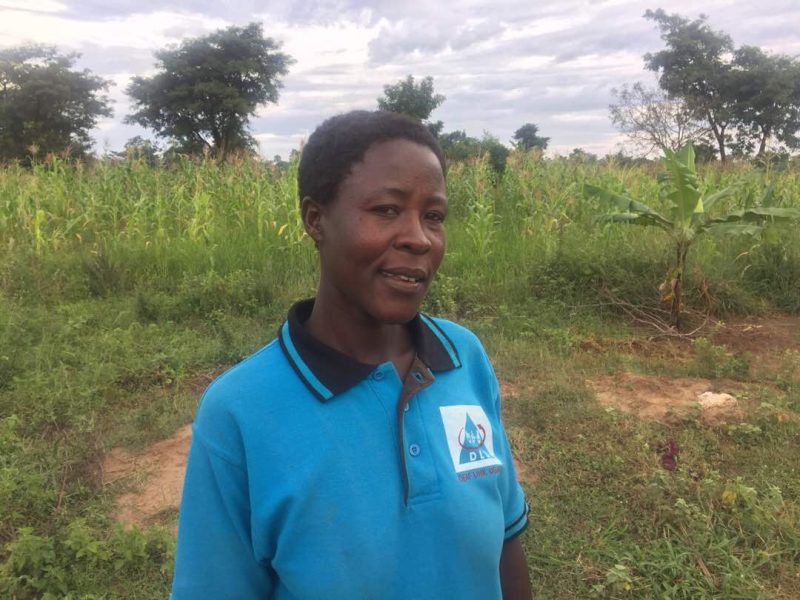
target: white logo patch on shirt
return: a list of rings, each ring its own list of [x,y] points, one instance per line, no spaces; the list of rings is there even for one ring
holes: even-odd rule
[[[440,407],[447,442],[456,473],[460,473],[484,467],[503,464],[494,456],[493,433],[489,420],[481,406],[477,405],[456,405]]]

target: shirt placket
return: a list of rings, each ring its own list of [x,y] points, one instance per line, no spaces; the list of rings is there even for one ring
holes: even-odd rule
[[[431,449],[424,447],[428,442],[420,406],[412,405],[412,399],[422,390],[431,385],[435,381],[432,373],[419,357],[416,355],[408,373],[405,378],[397,404],[397,414],[399,449],[404,491],[404,502],[406,506],[416,497],[425,496],[436,491],[436,476]]]

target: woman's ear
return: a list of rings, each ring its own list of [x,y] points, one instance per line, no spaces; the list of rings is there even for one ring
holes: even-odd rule
[[[308,195],[301,200],[301,214],[304,227],[306,232],[314,241],[318,248],[322,237],[321,221],[322,211],[322,207]]]

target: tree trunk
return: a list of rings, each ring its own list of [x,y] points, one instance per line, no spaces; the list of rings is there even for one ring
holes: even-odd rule
[[[213,150],[215,157],[223,159],[226,150],[222,133],[217,125],[216,118],[213,118],[210,130],[214,145]]]
[[[766,145],[768,139],[770,135],[770,128],[769,127],[762,129],[762,133],[758,152],[756,156],[758,158],[762,157],[765,153]]]
[[[672,284],[671,323],[677,332],[680,330],[681,320],[681,310],[683,286],[683,279],[685,264],[689,246],[689,242],[678,242],[676,249],[676,265]]]
[[[720,126],[716,121],[710,111],[707,113],[706,117],[711,127],[712,133],[717,143],[720,154],[720,161],[724,164],[727,160],[725,149],[725,138],[724,134],[725,126]]]

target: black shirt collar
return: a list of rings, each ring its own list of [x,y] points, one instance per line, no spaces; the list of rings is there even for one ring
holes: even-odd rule
[[[378,366],[362,363],[320,342],[305,330],[302,325],[310,316],[314,303],[312,299],[297,302],[289,311],[287,319],[278,332],[278,338],[283,351],[295,371],[307,387],[318,399],[325,401],[355,386]],[[462,366],[454,344],[431,318],[418,313],[408,324],[417,355],[431,371],[445,371]]]

